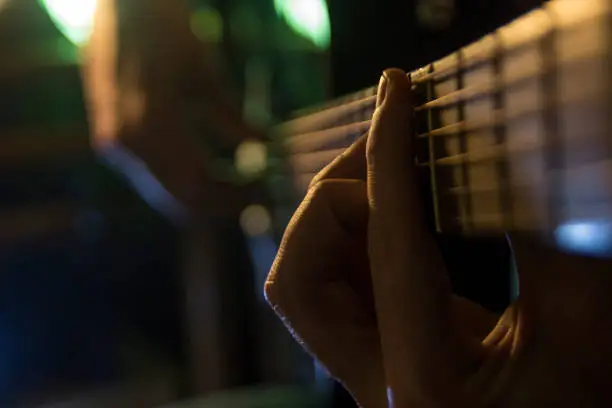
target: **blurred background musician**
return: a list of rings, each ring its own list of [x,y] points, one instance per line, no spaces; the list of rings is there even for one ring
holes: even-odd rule
[[[238,101],[231,98],[229,75],[223,70],[216,50],[196,37],[190,27],[190,14],[184,2],[171,2],[163,0],[143,1],[99,0],[91,37],[85,50],[84,73],[85,88],[88,98],[94,148],[123,171],[133,184],[152,205],[173,218],[176,212],[192,215],[201,214],[207,208],[219,210],[230,204],[244,205],[233,199],[238,189],[217,180],[211,174],[215,158],[221,154],[232,156],[237,146],[248,140],[262,140],[262,134],[243,120]],[[149,193],[150,185],[139,181],[147,179],[133,175],[132,168],[137,167],[132,161],[141,162],[169,195]]]
[[[4,97],[0,117],[0,181],[3,193],[0,212],[0,233],[2,306],[0,310],[0,405],[5,407],[71,400],[76,395],[89,394],[79,406],[91,406],[88,401],[111,406],[150,406],[183,397],[207,394],[213,390],[258,383],[293,384],[307,375],[296,359],[281,359],[281,364],[260,353],[258,337],[271,339],[274,326],[260,324],[254,305],[262,290],[255,289],[251,257],[237,218],[252,196],[258,204],[266,201],[265,192],[258,186],[240,188],[253,178],[237,179],[232,171],[234,150],[243,140],[260,139],[261,132],[244,122],[238,98],[224,87],[225,76],[214,62],[218,49],[193,42],[194,20],[201,16],[202,5],[181,9],[181,3],[173,2],[174,12],[152,2],[123,2],[117,11],[126,42],[119,41],[115,31],[107,31],[111,55],[116,44],[124,51],[107,78],[110,82],[100,97],[106,103],[104,92],[113,92],[115,73],[121,79],[119,112],[111,108],[111,121],[96,120],[87,55],[96,48],[80,49],[89,37],[88,21],[98,8],[108,15],[109,4],[92,0],[56,1],[0,1],[0,85]],[[97,124],[123,123],[125,133],[97,133]],[[123,174],[140,196],[166,216],[165,220],[143,203],[116,174]],[[294,346],[283,331],[286,340],[268,341],[278,356],[285,345]],[[112,172],[98,162],[101,156],[120,172]],[[269,23],[279,20],[268,4]],[[144,74],[138,71],[139,60],[148,63]],[[81,57],[85,56],[85,68],[79,76]],[[139,110],[147,119],[137,125]],[[170,48],[146,48],[161,43]],[[245,81],[251,88],[268,89]],[[262,231],[260,222],[250,230]],[[98,61],[107,62],[104,50]],[[232,67],[234,75],[244,67]]]
[[[289,337],[275,320],[268,319],[269,312],[257,313],[258,286],[254,285],[253,264],[270,262],[261,254],[262,240],[251,236],[246,243],[239,222],[240,213],[259,215],[263,204],[269,205],[266,189],[256,177],[266,164],[263,130],[244,119],[242,108],[249,103],[249,77],[236,81],[236,71],[248,71],[250,61],[244,55],[261,53],[261,39],[250,37],[247,46],[254,48],[233,54],[240,61],[232,67],[225,63],[224,52],[215,44],[198,37],[193,25],[194,11],[188,2],[163,0],[145,1],[98,0],[91,38],[84,51],[83,78],[88,104],[93,147],[103,159],[122,174],[147,202],[186,231],[188,256],[194,265],[188,269],[185,279],[192,352],[195,388],[200,392],[263,381],[291,382],[308,375],[308,360],[290,343],[286,354],[275,342],[275,330],[284,340]],[[256,160],[254,174],[240,174],[240,158],[250,153]],[[267,91],[257,93],[255,102],[265,108]],[[217,291],[219,295],[204,299],[212,291]],[[299,357],[290,358],[294,348]],[[231,50],[246,44],[235,44]]]

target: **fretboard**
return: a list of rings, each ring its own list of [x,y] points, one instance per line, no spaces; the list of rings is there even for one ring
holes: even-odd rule
[[[437,231],[476,234],[513,230],[562,233],[564,229],[612,221],[612,6],[608,0],[555,0],[442,59],[410,73],[419,101],[415,108],[417,122],[415,138],[421,152],[416,160],[429,176],[432,209]],[[296,117],[278,127],[290,156],[296,188],[303,193],[314,175],[369,129],[377,88],[372,87],[316,108],[300,112]]]

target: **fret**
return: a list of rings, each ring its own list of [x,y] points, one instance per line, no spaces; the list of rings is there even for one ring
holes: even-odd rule
[[[469,233],[474,230],[472,221],[473,217],[472,195],[466,193],[460,201],[459,200],[461,219],[465,221],[462,224],[462,229]],[[464,75],[465,71],[463,68],[464,59],[463,50],[457,51],[457,67],[456,74],[457,90],[464,89]],[[470,178],[468,166],[468,161],[461,161],[460,176],[460,183],[469,190],[472,186],[470,182]],[[465,126],[461,126],[457,133],[459,144],[459,149],[460,153],[465,155],[468,151],[467,136]],[[457,107],[457,123],[462,124],[466,124],[466,113],[465,104],[462,100]]]
[[[338,156],[344,152],[347,148],[339,148],[341,149],[336,149],[296,154],[291,156],[289,159],[295,173],[315,173],[321,170]]]
[[[477,42],[461,49],[462,57],[461,65],[452,56],[452,55],[435,62],[435,72],[431,73],[419,70],[419,75],[415,76],[414,84],[418,84],[431,81],[435,83],[457,76],[459,71],[465,71],[477,69],[491,62],[497,51],[495,42],[490,38],[493,36],[499,36],[504,38],[505,48],[506,55],[510,56],[516,52],[521,52],[523,48],[531,46],[535,38],[539,37],[545,29],[541,22],[546,19],[545,13],[538,9],[533,11],[504,27],[499,28],[495,33],[487,35]]]
[[[559,97],[558,92],[559,79],[557,69],[557,29],[555,25],[556,16],[548,9],[551,18],[550,30],[542,36],[541,43],[542,63],[545,68],[541,77],[541,90],[543,97],[543,119],[545,127],[543,153],[546,173],[550,175],[549,180],[544,190],[549,192],[546,196],[546,205],[548,230],[552,232],[562,219],[561,209],[558,204],[560,197],[563,203],[563,189],[564,179],[557,170],[563,168],[564,160],[562,149],[553,148],[563,143],[560,131],[560,124],[557,110]]]
[[[611,135],[606,126],[608,122],[612,106],[610,102],[610,87],[605,84],[610,83],[609,70],[605,65],[611,54],[609,52],[597,59],[584,58],[580,65],[570,66],[559,63],[557,75],[559,84],[557,91],[561,100],[571,93],[576,93],[587,101],[580,106],[563,108],[558,110],[562,139],[567,147],[561,165],[568,168],[574,168],[585,162],[606,162],[610,156],[606,147],[610,142]],[[604,11],[596,18],[591,19],[590,24],[580,25],[570,31],[557,31],[557,55],[560,60],[572,58],[576,55],[587,55],[595,53],[597,49],[610,49],[611,39],[607,34],[609,29],[610,14],[611,8],[609,2],[594,2],[594,7]],[[559,180],[564,191],[561,223],[593,222],[597,215],[585,216],[581,203],[575,198],[588,193],[594,195],[601,191],[609,191],[612,187],[609,171],[583,180],[580,186],[566,179]],[[557,6],[551,9],[556,19],[574,18],[573,14]],[[601,220],[610,220],[612,212],[609,207],[608,215]],[[577,148],[577,138],[583,146]]]
[[[489,64],[495,56],[497,41],[490,38],[495,36],[504,43],[504,54],[507,58],[527,47],[530,47],[544,35],[548,26],[548,13],[543,9],[538,9],[498,30],[495,34],[491,34],[469,46],[462,48],[462,70],[470,70],[482,64]],[[317,107],[298,111],[298,117],[282,125],[297,125],[312,120],[318,119],[321,113],[338,109],[345,111],[349,111],[367,106],[372,107],[375,101],[376,87],[371,87],[366,89]],[[592,24],[593,19],[600,18],[610,15],[610,7],[606,5],[604,0],[584,0],[591,2],[591,6],[579,7],[567,7],[566,4],[571,0],[556,0],[550,4],[564,4],[559,9],[570,11],[558,23],[558,29],[562,29],[570,34],[574,30],[579,30],[581,26]],[[456,75],[458,68],[457,62],[453,58],[447,57],[434,63],[435,75],[428,73],[426,69],[418,69],[410,74],[414,85],[428,82],[432,80],[436,83],[448,76]],[[598,46],[581,42],[580,46],[573,48],[567,55],[566,63],[588,57],[598,57],[597,53],[603,53],[602,48]],[[478,95],[484,92],[494,92],[493,84],[480,84],[479,86],[463,92]],[[538,75],[538,72],[524,72],[518,69],[519,76],[512,81],[528,80],[531,75]],[[359,100],[355,97],[364,94],[368,96]],[[506,81],[503,86],[509,86],[511,81]],[[337,117],[343,113],[337,113],[332,117]]]
[[[376,94],[377,88],[374,86],[344,96],[331,101],[325,102],[321,104],[298,110],[291,115],[292,119],[298,119],[319,112],[335,108],[356,101],[368,98]]]
[[[293,119],[280,125],[275,128],[275,133],[282,135],[280,136],[302,134],[335,126],[340,119],[357,111],[362,111],[375,104],[376,99],[376,95],[372,95],[367,97],[349,102],[330,109],[316,112],[303,117]]]
[[[604,71],[603,76],[605,82],[604,82],[602,87],[607,94],[605,105],[607,106],[608,114],[612,109],[612,51],[604,57],[603,63]],[[605,115],[603,117],[607,119],[603,127],[603,134],[608,136],[605,140],[605,149],[607,157],[612,157],[612,114]],[[611,10],[605,18],[604,16],[605,22],[603,25],[603,32],[604,38],[612,39],[612,11]],[[608,212],[612,214],[612,200],[610,200],[609,205]],[[607,187],[608,189],[612,189],[611,182]],[[612,48],[612,40],[610,40],[609,48]]]
[[[430,183],[431,195],[433,210],[433,219],[436,232],[441,232],[440,214],[438,199],[438,188],[437,184],[438,180],[436,172],[436,156],[434,140],[433,138],[428,138],[428,151],[429,159],[428,164],[430,176]],[[426,100],[431,102],[435,97],[433,84],[431,81],[426,84]],[[430,109],[427,113],[427,126],[429,132],[434,128],[434,112]],[[430,73],[434,70],[433,64],[429,67]]]
[[[498,36],[494,36],[496,43],[496,53],[492,61],[495,87],[497,90],[493,96],[493,115],[495,139],[496,144],[505,150],[496,164],[497,178],[498,176],[500,213],[502,214],[502,227],[506,230],[511,230],[513,227],[513,212],[511,183],[512,185],[508,150],[507,147],[507,133],[505,115],[505,94],[508,90],[502,86],[505,73],[503,63],[505,57],[505,49],[503,43]]]
[[[445,94],[424,104],[415,107],[415,111],[422,111],[430,109],[439,109],[456,108],[459,103],[476,103],[481,99],[490,97],[501,92],[508,92],[526,85],[530,83],[535,79],[540,78],[545,75],[550,74],[549,70],[555,71],[555,65],[550,66],[542,66],[520,67],[512,72],[507,72],[502,79],[496,80],[494,78],[488,79],[478,84]],[[600,52],[596,54],[571,56],[562,61],[563,66],[570,70],[573,66],[580,67],[584,63],[585,59],[598,60],[606,55]],[[493,65],[495,60],[491,60],[488,64]],[[486,69],[489,65],[480,67]],[[503,55],[507,58],[505,51]]]
[[[417,135],[417,138],[424,139],[424,138],[435,137],[457,136],[462,133],[471,134],[488,129],[492,129],[501,124],[501,121],[505,122],[506,126],[511,123],[519,121],[525,121],[542,113],[542,108],[537,106],[520,105],[510,113],[507,108],[502,112],[498,112],[494,109],[491,117],[477,118],[471,118],[470,121],[463,120],[448,124],[432,130],[431,132],[427,132]],[[568,101],[567,104],[571,102],[575,104],[582,103],[579,101]]]
[[[315,150],[326,150],[331,148],[350,145],[357,137],[365,132],[370,128],[371,120],[361,120],[367,114],[362,114],[355,120],[360,120],[348,124],[326,129],[302,134],[294,136],[288,146],[290,153],[303,153]]]

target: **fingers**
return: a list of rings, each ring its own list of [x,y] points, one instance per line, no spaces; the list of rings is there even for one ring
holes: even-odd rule
[[[318,173],[313,179],[310,184],[312,186],[325,179],[347,179],[366,180],[366,147],[368,134],[366,132],[340,155]]]
[[[451,356],[458,350],[451,322],[451,290],[438,252],[424,219],[415,179],[412,145],[412,106],[411,85],[405,74],[398,70],[389,70],[384,73],[379,90],[381,94],[367,144],[367,180],[370,211],[369,217],[369,252],[375,300],[382,344],[387,380],[394,392],[397,406],[409,406],[409,395],[415,396],[424,390],[408,389],[424,382],[433,384],[445,377],[444,367],[448,367]]]
[[[369,406],[383,406],[386,398],[379,338],[376,323],[367,255],[367,227],[368,211],[365,150],[368,135],[364,135],[313,178],[305,198],[289,224],[265,286],[266,298],[298,341],[325,366],[332,375],[342,381],[360,403]]]
[[[268,277],[265,289],[267,298],[272,305],[290,313],[292,306],[309,307],[310,302],[303,298],[319,290],[319,286],[335,279],[344,272],[340,267],[342,263],[350,261],[352,249],[356,239],[360,235],[365,239],[365,227],[367,223],[368,211],[366,188],[364,182],[345,180],[325,180],[312,187],[291,220],[285,232],[276,258]]]
[[[343,380],[349,388],[363,390],[364,384],[358,384],[361,380],[356,373],[373,372],[382,380],[383,376],[380,364],[380,350],[370,292],[365,231],[368,209],[365,183],[360,181],[334,180],[323,180],[311,189],[288,226],[265,286],[265,296],[298,341],[327,367],[332,375]],[[385,390],[382,383],[380,389]]]

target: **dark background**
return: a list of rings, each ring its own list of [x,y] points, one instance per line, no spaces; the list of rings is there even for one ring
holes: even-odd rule
[[[376,83],[382,69],[389,67],[397,67],[409,70],[420,67],[456,50],[460,47],[466,45],[542,3],[542,0],[509,0],[505,1],[483,0],[455,0],[454,14],[450,23],[446,28],[434,29],[419,21],[416,9],[420,0],[328,0],[332,32],[332,46],[331,53],[333,74],[334,92],[339,95]]]

